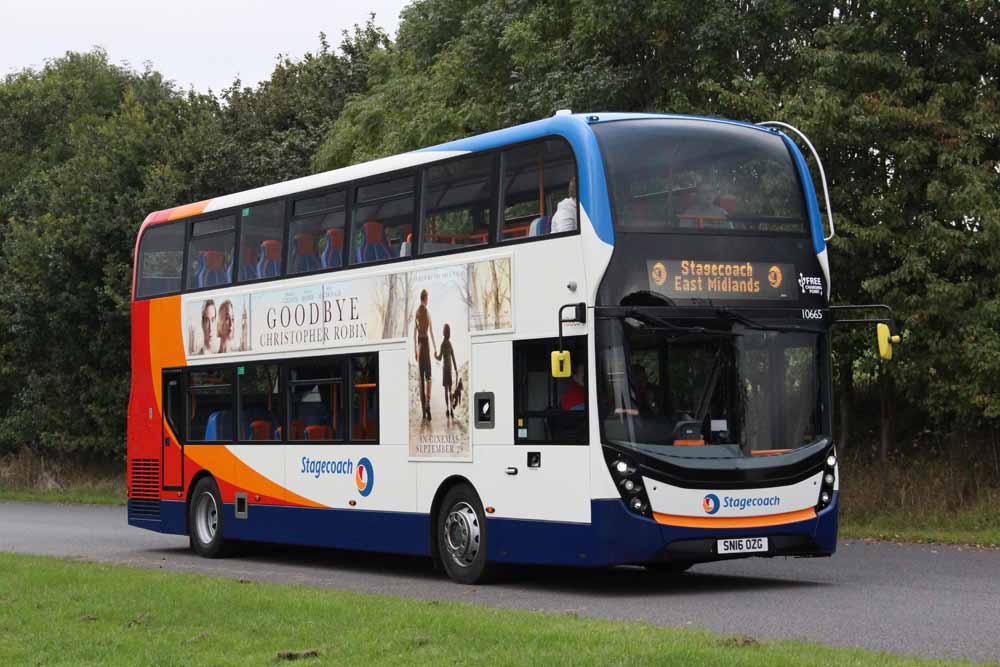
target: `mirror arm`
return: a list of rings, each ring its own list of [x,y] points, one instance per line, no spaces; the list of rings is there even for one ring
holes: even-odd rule
[[[560,352],[563,351],[563,324],[577,322],[582,323],[586,323],[586,304],[582,302],[577,303],[567,304],[560,307],[558,313],[558,348]],[[572,316],[568,318],[564,318],[563,313],[568,307],[574,309]]]
[[[888,314],[884,317],[864,318],[835,319],[831,322],[831,326],[839,324],[864,324],[879,323],[888,324],[892,332],[897,333],[898,331],[891,307],[884,304],[864,304],[860,305],[833,305],[826,307],[830,312],[841,311],[872,310],[884,310]]]

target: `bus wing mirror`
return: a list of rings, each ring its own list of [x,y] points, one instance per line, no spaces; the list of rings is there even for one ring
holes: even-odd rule
[[[551,351],[551,374],[553,378],[567,378],[571,376],[572,363],[570,351],[567,350]]]
[[[900,343],[901,340],[899,335],[892,335],[889,326],[884,323],[877,323],[877,336],[879,352],[882,359],[891,361],[893,352],[893,346]]]

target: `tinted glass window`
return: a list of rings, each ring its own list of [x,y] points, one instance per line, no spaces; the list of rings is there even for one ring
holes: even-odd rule
[[[240,395],[239,439],[249,441],[276,441],[282,439],[283,417],[283,395],[281,388],[280,367],[275,365],[256,364],[238,367]]]
[[[225,217],[198,221],[192,224],[192,237],[189,243],[186,288],[191,289],[227,285],[232,283],[233,265],[233,255],[235,242],[234,219],[231,215]]]
[[[180,291],[183,266],[184,236],[184,224],[165,224],[148,228],[144,234],[140,246],[137,294],[138,298],[170,293]]]
[[[270,277],[279,277],[282,273],[282,248],[284,225],[284,202],[278,201],[242,209],[240,220],[240,260],[237,281],[242,282]]]
[[[307,360],[289,367],[289,441],[341,441],[345,439],[345,424],[343,368],[345,362],[341,359],[329,360]]]
[[[358,264],[379,261],[412,254],[412,235],[414,216],[414,177],[409,176],[357,188],[351,235],[350,264]]]
[[[510,240],[577,230],[576,169],[572,151],[564,140],[551,139],[505,151],[502,157],[503,226],[501,232],[501,240]]]
[[[233,438],[233,389],[231,369],[215,369],[204,371],[190,371],[188,386],[189,402],[188,425],[188,439],[195,441],[221,441],[230,442]]]
[[[703,121],[665,119],[613,122],[593,126],[606,163],[616,226],[627,231],[656,232],[672,231],[687,232],[709,231],[713,232],[805,233],[807,229],[803,193],[789,150],[777,134],[743,126]]]
[[[360,441],[378,441],[379,414],[378,403],[378,359],[377,354],[369,354],[352,358],[351,395],[351,419],[353,440]]]
[[[424,173],[424,195],[423,199],[424,215],[421,233],[421,253],[426,254],[488,243],[496,197],[494,187],[494,167],[496,160],[494,154],[449,162],[427,168]]]
[[[564,379],[551,377],[551,353],[558,350],[558,341],[554,339],[521,341],[514,342],[515,404],[515,442],[522,443],[584,444],[588,442],[587,427],[587,363],[585,337],[564,338],[563,349],[571,352],[572,376]]]
[[[346,216],[345,202],[346,196],[343,190],[319,196],[295,201],[293,208],[294,215],[289,232],[288,273],[293,274],[325,269],[339,268],[343,263],[345,236],[344,232]]]

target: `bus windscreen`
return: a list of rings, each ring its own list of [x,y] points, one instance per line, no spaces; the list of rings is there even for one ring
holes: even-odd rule
[[[627,232],[662,233],[806,234],[808,230],[802,187],[790,153],[779,134],[738,125],[696,120],[644,119],[595,124],[593,128],[604,157],[616,229]]]

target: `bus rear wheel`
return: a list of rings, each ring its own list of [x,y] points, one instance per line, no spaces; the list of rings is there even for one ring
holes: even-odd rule
[[[223,538],[223,506],[218,486],[212,477],[204,477],[197,482],[192,493],[188,511],[188,522],[190,546],[193,551],[202,557],[213,558],[224,556],[226,552],[226,544]]]
[[[467,584],[487,583],[492,577],[494,569],[487,561],[487,534],[485,516],[480,500],[472,487],[466,484],[461,484],[449,490],[445,496],[436,519],[436,530],[438,554],[443,567],[450,578],[458,583]]]

